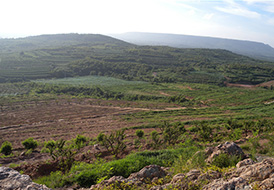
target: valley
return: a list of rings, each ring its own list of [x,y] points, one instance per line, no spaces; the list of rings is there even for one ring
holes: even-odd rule
[[[174,48],[165,46],[139,46],[101,35],[63,34],[65,35],[46,35],[12,40],[0,39],[0,142],[1,148],[0,165],[11,167],[23,173],[31,176],[34,181],[54,189],[81,188],[88,189],[92,186],[119,174],[127,179],[132,173],[139,171],[146,166],[156,164],[167,169],[169,175],[162,179],[143,181],[139,189],[149,189],[155,186],[170,183],[176,174],[181,173],[186,174],[194,170],[199,170],[199,175],[205,171],[221,172],[222,178],[230,168],[235,168],[237,163],[246,157],[221,153],[214,162],[207,162],[208,155],[202,153],[210,148],[228,142],[235,142],[248,157],[256,161],[263,157],[273,157],[274,108],[273,82],[274,78],[273,62],[254,59],[225,50],[215,49]],[[205,180],[194,184],[187,181],[188,189],[202,189],[213,181]],[[136,184],[131,184],[124,189],[136,189]]]

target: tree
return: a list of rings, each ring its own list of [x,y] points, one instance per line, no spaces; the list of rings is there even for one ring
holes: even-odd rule
[[[12,152],[12,144],[10,142],[6,141],[2,143],[0,150],[1,153],[7,156],[8,154],[9,156]]]

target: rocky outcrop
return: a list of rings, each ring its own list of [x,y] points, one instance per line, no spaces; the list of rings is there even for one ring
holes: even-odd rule
[[[28,175],[22,175],[17,171],[10,168],[4,167],[0,167],[0,189],[3,190],[51,190],[44,185],[42,185],[32,182],[32,181]]]
[[[91,189],[102,189],[110,186],[114,186],[118,189],[126,189],[124,185],[126,184],[135,189],[148,189],[153,190],[176,189],[180,190],[191,189],[216,190],[249,190],[253,189],[268,190],[274,189],[274,158],[267,158],[260,162],[254,162],[252,159],[248,158],[237,163],[236,167],[222,172],[219,170],[216,171],[212,169],[206,171],[194,169],[186,173],[180,173],[173,176],[173,178],[165,182],[164,185],[156,185],[151,188],[151,184],[158,184],[153,182],[168,175],[167,171],[162,167],[154,165],[147,166],[138,172],[130,175],[130,177],[126,178],[119,176],[115,176],[98,184],[91,187]],[[206,159],[210,164],[218,154],[224,153],[231,155],[235,155],[243,158],[247,157],[239,146],[234,143],[227,142],[215,147],[206,149],[205,154],[207,155]],[[150,187],[146,185],[150,183]]]
[[[233,155],[238,156],[238,157],[243,159],[248,157],[248,156],[244,154],[243,150],[236,144],[233,142],[226,142],[223,144],[221,144],[215,147],[210,147],[205,150],[205,152],[208,157],[206,161],[209,163],[212,163],[215,158],[219,155],[223,153],[230,155]]]
[[[168,173],[165,170],[165,168],[155,165],[150,165],[145,167],[138,172],[132,174],[127,178],[125,178],[121,176],[114,176],[107,180],[102,181],[100,184],[95,185],[91,186],[91,190],[99,189],[103,189],[106,187],[110,186],[114,186],[118,188],[118,189],[126,186],[133,186],[137,188],[142,186],[148,182],[150,182],[154,179],[155,180],[156,179],[165,177]]]

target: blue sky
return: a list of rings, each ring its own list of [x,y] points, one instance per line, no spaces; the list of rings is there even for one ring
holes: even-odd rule
[[[262,42],[274,46],[274,0],[173,0],[23,0],[5,0],[0,2],[1,11],[0,12],[0,37],[19,37],[32,35],[62,33],[99,33],[104,34],[113,33],[136,32],[146,32],[169,33],[219,37]]]

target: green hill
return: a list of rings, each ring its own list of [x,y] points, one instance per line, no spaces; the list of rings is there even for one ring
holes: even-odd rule
[[[171,34],[152,33],[132,32],[121,34],[112,34],[113,37],[132,43],[139,45],[150,45],[167,46],[179,48],[200,48],[219,49],[223,49],[239,54],[259,59],[270,61],[274,61],[274,48],[266,44],[258,42],[239,40],[228,39],[211,37],[193,36],[189,35]]]
[[[109,76],[129,80],[139,80],[153,82],[188,82],[209,83],[222,84],[226,80],[236,83],[256,84],[274,79],[274,74],[273,63],[269,62],[256,60],[251,58],[235,54],[229,51],[217,49],[184,49],[159,46],[138,46],[121,41],[107,36],[88,34],[60,34],[56,35],[46,35],[16,39],[0,39],[0,81],[4,82],[25,81],[33,79],[48,78],[59,78],[90,75]]]

